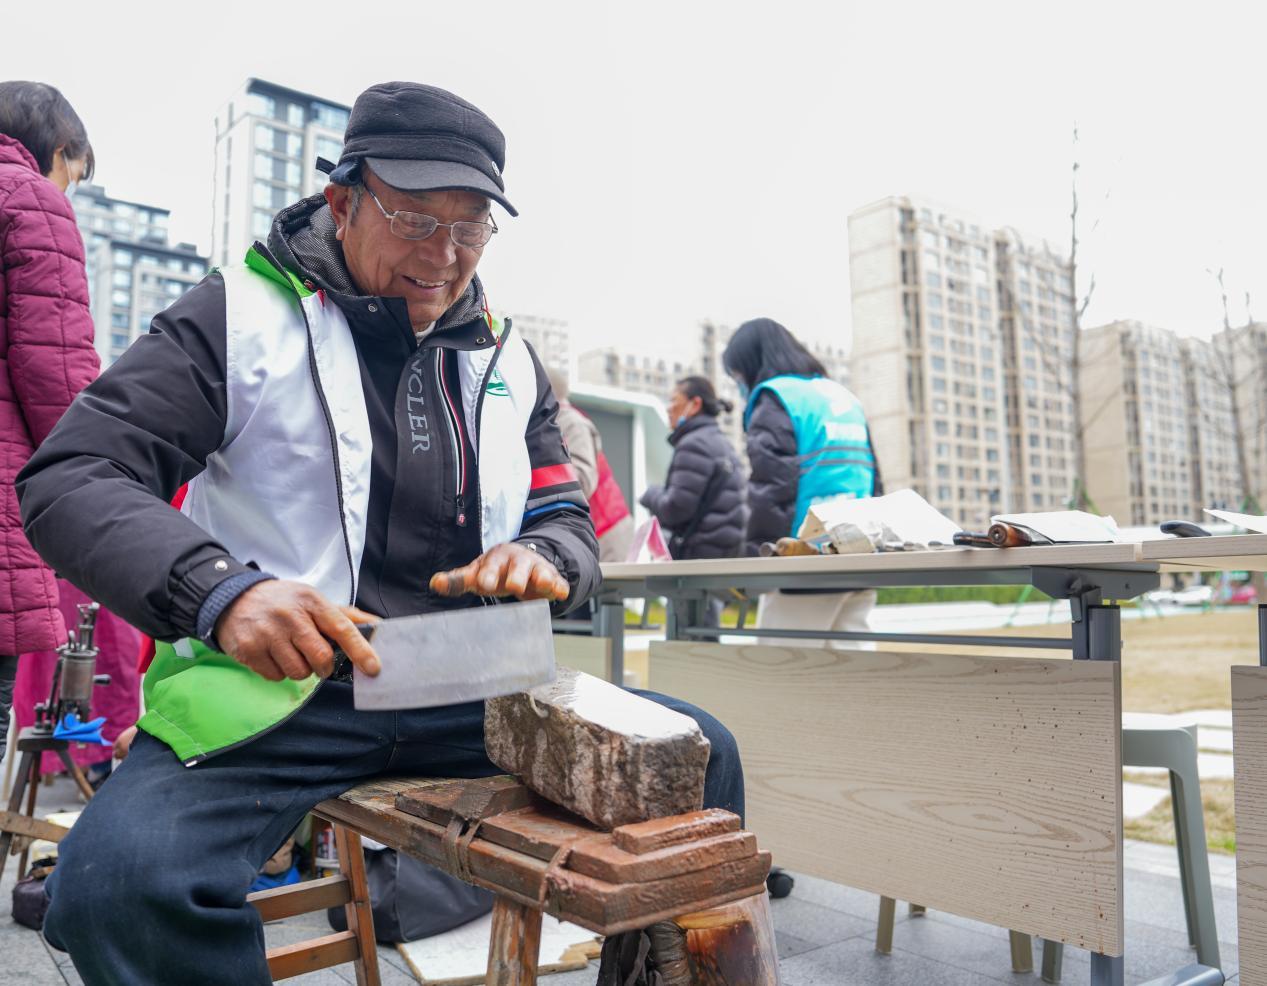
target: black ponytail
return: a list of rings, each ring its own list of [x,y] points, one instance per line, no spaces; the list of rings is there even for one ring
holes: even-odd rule
[[[707,378],[700,376],[691,376],[678,381],[677,386],[688,399],[699,398],[702,406],[701,412],[714,418],[723,412],[728,413],[733,410],[733,403],[717,396],[712,384]]]

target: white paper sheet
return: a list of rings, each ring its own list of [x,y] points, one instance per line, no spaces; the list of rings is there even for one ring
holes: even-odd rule
[[[396,945],[420,983],[484,983],[486,974],[491,915],[485,915],[466,924],[430,938]],[[595,933],[544,914],[542,924],[538,973],[542,975],[581,968],[587,964],[586,960],[565,961],[562,957],[575,946],[595,939]]]
[[[1098,543],[1117,542],[1120,538],[1119,530],[1112,516],[1100,516],[1081,511],[1066,511],[1002,514],[993,517],[991,522],[1004,523],[1026,528],[1044,536],[1056,543]]]
[[[1224,521],[1253,532],[1267,534],[1267,516],[1252,515],[1216,509],[1206,508],[1205,513]]]
[[[949,544],[960,526],[940,512],[914,490],[904,489],[883,496],[861,499],[838,498],[812,505],[798,535],[803,538],[813,538],[825,535],[833,528],[843,524],[851,524],[867,532],[883,527],[891,531],[894,540],[913,545],[927,545],[934,542]]]

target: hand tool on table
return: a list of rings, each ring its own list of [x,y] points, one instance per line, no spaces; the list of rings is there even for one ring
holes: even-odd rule
[[[763,557],[776,556],[780,557],[817,555],[823,553],[819,547],[812,543],[798,538],[790,537],[781,537],[775,542],[766,542],[760,545],[759,554]]]
[[[1006,523],[998,522],[991,524],[987,534],[993,547],[1001,548],[1018,547],[1053,543],[1049,539],[1029,529]]]
[[[1160,524],[1160,530],[1164,533],[1180,537],[1207,537],[1211,536],[1210,532],[1194,523],[1183,521],[1169,521]]]
[[[952,538],[952,543],[957,546],[976,547],[994,547],[993,543],[990,539],[988,533],[981,532],[959,531],[954,534]]]
[[[388,710],[435,707],[511,694],[555,680],[555,658],[549,604],[545,599],[526,602],[492,604],[414,616],[386,619],[361,627],[380,659],[382,668],[377,676],[370,677],[357,668],[353,672],[355,708],[362,710]]]

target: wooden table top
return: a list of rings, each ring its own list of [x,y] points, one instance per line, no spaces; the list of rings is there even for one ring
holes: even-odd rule
[[[1048,545],[1006,549],[964,548],[866,554],[672,561],[660,563],[606,563],[601,566],[605,584],[640,583],[648,578],[700,577],[742,577],[754,575],[861,574],[902,572],[1017,569],[1037,567],[1075,567],[1103,569],[1180,571],[1229,569],[1267,571],[1267,535],[1249,534],[1202,538],[1173,538],[1131,543]]]

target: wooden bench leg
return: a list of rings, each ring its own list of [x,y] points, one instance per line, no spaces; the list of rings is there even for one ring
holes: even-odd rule
[[[883,954],[890,954],[892,949],[896,907],[896,899],[881,896],[879,904],[879,910],[875,946],[877,952]]]
[[[354,964],[358,986],[380,986],[380,979],[369,891],[360,836],[342,825],[334,824],[334,831],[340,869],[349,881],[350,897],[345,906],[348,928],[355,936],[358,944],[358,955]]]
[[[542,919],[541,911],[499,896],[494,900],[486,980],[486,986],[536,986]]]

